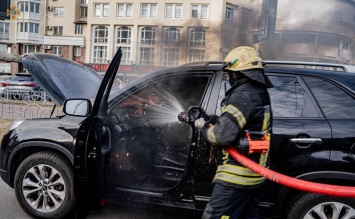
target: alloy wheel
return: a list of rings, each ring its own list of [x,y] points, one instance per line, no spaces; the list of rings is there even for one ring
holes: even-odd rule
[[[338,202],[325,202],[315,206],[307,212],[303,219],[355,219],[355,209],[348,205]]]
[[[62,176],[56,169],[49,165],[41,164],[37,164],[29,169],[25,174],[22,183],[22,192],[25,199],[30,206],[34,209],[40,212],[45,213],[52,212],[59,208],[62,204],[65,198],[66,188],[64,180]]]

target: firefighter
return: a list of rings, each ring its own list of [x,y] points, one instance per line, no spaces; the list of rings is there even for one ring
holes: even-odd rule
[[[217,170],[213,180],[214,186],[211,198],[204,211],[202,218],[205,219],[215,218],[246,219],[259,219],[258,207],[260,187],[266,179],[255,173],[234,160],[228,153],[226,149],[227,145],[237,146],[241,136],[245,134],[245,131],[268,131],[270,141],[271,127],[271,109],[269,96],[266,88],[271,86],[270,82],[264,74],[262,60],[256,50],[250,47],[243,46],[236,48],[229,52],[224,61],[226,64],[221,68],[228,74],[231,87],[226,93],[221,105],[221,116],[213,115],[209,116],[209,120],[199,119],[195,122],[195,126],[201,129],[203,137],[210,146],[217,148]],[[269,162],[268,151],[265,153],[253,153],[245,156],[265,167],[268,167]]]

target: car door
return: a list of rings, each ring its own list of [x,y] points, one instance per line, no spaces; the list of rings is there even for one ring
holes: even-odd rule
[[[103,112],[107,111],[107,103],[111,88],[116,74],[119,67],[122,55],[122,51],[119,47],[104,77],[97,93],[91,114],[83,121],[78,131],[76,140],[73,142],[75,146],[74,151],[74,188],[76,203],[75,214],[76,218],[85,218],[90,209],[97,207],[103,199],[100,199],[104,196],[103,181],[103,174],[105,167],[102,161],[109,147],[107,139],[107,133],[103,125],[105,123],[100,116]]]
[[[300,77],[296,75],[282,74],[267,74],[274,87],[267,89],[270,95],[273,114],[273,127],[272,144],[270,149],[272,158],[271,165],[272,169],[282,173],[292,174],[300,171],[306,171],[305,167],[317,167],[325,165],[329,165],[330,150],[332,141],[331,136],[331,129],[327,120],[323,115],[307,87]]]
[[[354,155],[355,135],[354,131],[355,117],[355,105],[354,92],[333,81],[327,80],[323,78],[319,78],[308,76],[302,77],[307,84],[321,108],[325,116],[329,122],[332,129],[333,144],[330,157],[331,165],[345,172],[352,172],[353,174],[355,163]]]
[[[140,81],[109,101],[107,116],[111,121],[105,126],[109,133],[110,147],[106,158],[107,168],[105,175],[108,194],[123,196],[138,201],[151,202],[148,198],[155,199],[154,203],[163,203],[165,198],[173,188],[177,192],[188,188],[187,181],[191,180],[189,176],[191,163],[190,159],[194,149],[193,145],[195,141],[192,128],[189,124],[178,121],[178,113],[187,112],[190,106],[197,106],[201,105],[202,100],[213,74],[204,74],[188,72],[180,72],[175,74],[162,74]],[[175,199],[176,201],[188,200],[184,197]],[[174,200],[171,196],[170,201]]]
[[[83,133],[77,145],[83,149],[76,151],[76,160],[82,159],[82,167],[87,172],[77,171],[77,175],[83,177],[77,180],[87,183],[78,187],[81,203],[87,203],[86,207],[93,203],[88,200],[105,201],[115,202],[120,199],[131,200],[164,205],[168,199],[170,203],[179,202],[185,202],[192,205],[191,190],[191,185],[193,181],[189,176],[191,163],[190,159],[194,149],[193,145],[194,139],[192,128],[189,124],[178,122],[178,114],[183,111],[188,111],[190,106],[199,106],[214,74],[184,71],[171,72],[167,71],[161,73],[151,74],[132,83],[119,91],[110,90],[114,79],[114,74],[108,71],[109,77],[104,79],[102,84],[106,83],[106,87],[101,86],[94,105],[92,119],[84,121],[79,133]],[[90,129],[84,143],[86,129]],[[83,193],[88,190],[93,191],[89,195]]]

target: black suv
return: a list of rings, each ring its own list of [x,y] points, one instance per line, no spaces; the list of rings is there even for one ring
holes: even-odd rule
[[[163,206],[201,213],[209,199],[216,166],[208,163],[209,148],[192,125],[177,121],[178,114],[194,106],[199,106],[208,114],[219,114],[221,101],[229,87],[226,74],[220,70],[221,63],[198,63],[162,70],[138,79],[120,90],[112,89],[121,54],[119,49],[103,79],[87,67],[57,56],[48,54],[32,54],[21,59],[22,63],[40,85],[58,105],[63,105],[65,115],[57,118],[35,119],[14,123],[2,141],[0,163],[2,180],[15,189],[16,196],[23,209],[32,216],[47,218],[65,217],[75,209],[78,216],[83,216],[88,209],[105,200],[110,203],[126,204],[134,202]],[[271,170],[300,179],[320,183],[353,186],[355,182],[355,74],[348,67],[339,65],[297,63],[265,62],[265,70],[273,85],[269,90],[272,102],[273,116],[273,133],[271,149]],[[355,200],[347,198],[331,197],[294,190],[270,181],[264,185],[260,209],[262,218],[298,219],[303,218],[355,218]]]

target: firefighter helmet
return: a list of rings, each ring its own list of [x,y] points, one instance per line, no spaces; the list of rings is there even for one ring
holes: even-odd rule
[[[226,57],[224,61],[226,63],[223,68],[223,69],[231,71],[239,71],[243,70],[263,68],[262,64],[262,60],[258,52],[254,48],[245,46],[241,46],[234,49],[229,52]]]

